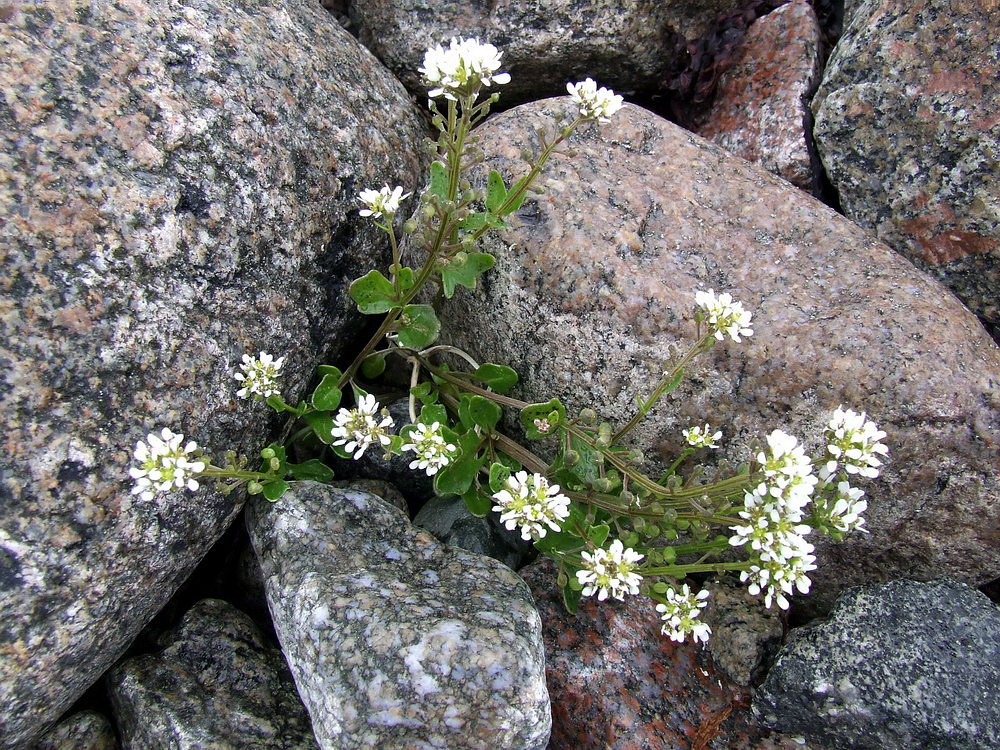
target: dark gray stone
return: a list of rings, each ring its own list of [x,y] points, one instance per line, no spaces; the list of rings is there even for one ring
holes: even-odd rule
[[[830,180],[837,189],[844,212],[884,242],[945,283],[1000,337],[1000,108],[1000,37],[997,33],[998,4],[992,0],[858,0],[849,4],[843,36],[835,47],[813,103],[815,141]]]
[[[991,750],[1000,746],[1000,611],[986,596],[963,584],[946,581],[927,583],[896,581],[885,584],[856,588],[843,593],[827,622],[794,630],[753,702],[766,724],[825,743],[832,748],[880,750],[887,748],[933,748],[937,750]]]
[[[368,0],[352,3],[350,11],[363,42],[420,98],[427,96],[418,72],[427,48],[435,44],[447,44],[451,37],[474,37],[497,46],[503,54],[504,70],[512,74],[511,83],[493,89],[501,91],[503,106],[565,92],[565,84],[591,77],[621,93],[658,89],[670,67],[674,33],[691,40],[707,32],[718,13],[739,8],[742,0],[621,0],[611,3],[600,0],[529,0],[490,2],[469,2],[462,0]]]
[[[548,738],[550,719],[540,622],[524,582],[496,560],[441,545],[428,532],[412,527],[404,514],[368,492],[303,483],[289,491],[276,505],[255,501],[248,509],[248,527],[261,564],[275,627],[301,695],[311,715],[316,736],[322,748],[543,748]]]
[[[442,341],[467,349],[478,362],[503,362],[522,377],[513,395],[531,403],[560,398],[572,416],[589,406],[619,426],[634,414],[636,395],[648,396],[666,363],[679,357],[695,339],[694,298],[697,289],[728,291],[752,312],[754,335],[742,344],[722,343],[694,362],[681,386],[665,398],[634,432],[634,444],[646,454],[645,469],[655,477],[685,446],[681,429],[710,420],[724,432],[719,457],[735,467],[775,428],[792,432],[812,448],[837,405],[866,412],[887,433],[888,461],[879,480],[865,483],[869,534],[852,534],[841,544],[817,537],[818,560],[809,601],[828,607],[842,587],[908,575],[927,577],[947,575],[978,585],[995,578],[1000,566],[1000,547],[982,520],[995,517],[1000,480],[1000,350],[975,317],[945,288],[855,225],[801,191],[643,109],[627,104],[609,123],[584,129],[569,140],[577,156],[553,156],[540,183],[546,193],[529,199],[511,219],[511,229],[482,243],[498,260],[475,291],[463,288],[441,311]],[[536,144],[535,128],[551,125],[553,113],[570,109],[568,97],[527,104],[495,116],[478,129],[486,160],[511,180],[528,171],[519,154]],[[549,450],[541,440],[532,450]]]
[[[32,750],[118,750],[119,746],[115,732],[107,718],[98,712],[88,710],[76,713],[62,720],[46,733],[42,737]]]
[[[317,750],[308,717],[280,652],[268,643],[250,618],[224,601],[207,599],[196,603],[187,613],[176,630],[162,638],[162,652],[132,658],[114,667],[106,677],[119,731],[125,750],[199,750],[203,748],[234,750],[251,747],[257,750]]]
[[[245,352],[286,355],[286,397],[299,396],[324,348],[334,357],[348,346],[359,319],[346,297],[346,282],[385,258],[384,235],[357,216],[357,190],[390,182],[413,188],[418,181],[417,146],[424,132],[403,88],[316,3],[279,0],[126,0],[116,3],[64,0],[55,2],[5,4],[0,14],[0,238],[5,270],[0,283],[0,421],[5,441],[0,458],[0,587],[4,616],[0,642],[0,746],[15,748],[29,743],[114,661],[235,517],[242,498],[209,491],[163,496],[149,503],[129,494],[128,470],[135,441],[157,426],[169,426],[211,450],[259,451],[278,422],[265,406],[236,400],[232,372]]]
[[[492,512],[484,517],[477,517],[470,512],[462,499],[457,496],[433,498],[423,506],[412,522],[429,531],[443,543],[491,557],[516,570],[524,564],[534,551],[533,543],[523,540],[517,531],[509,531],[498,523],[498,515]]]
[[[762,600],[749,594],[745,586],[731,579],[706,583],[705,587],[711,592],[700,619],[710,625],[713,633],[706,644],[715,664],[727,674],[734,683],[745,687],[762,676],[766,662],[778,651],[784,631],[779,610],[766,608]]]

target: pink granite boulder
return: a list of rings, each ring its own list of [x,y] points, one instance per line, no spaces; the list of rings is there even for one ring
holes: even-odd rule
[[[887,432],[891,456],[880,479],[866,484],[869,534],[855,534],[839,545],[817,538],[820,569],[814,572],[813,601],[825,606],[844,585],[908,576],[930,578],[948,575],[979,585],[1000,572],[996,501],[1000,493],[1000,350],[976,319],[946,289],[846,219],[789,184],[640,108],[627,105],[612,122],[583,131],[571,144],[578,156],[553,158],[542,182],[547,192],[527,202],[514,217],[510,231],[486,244],[498,262],[476,292],[464,292],[443,309],[445,337],[483,361],[504,362],[521,373],[518,396],[530,402],[560,397],[571,413],[590,406],[620,425],[632,414],[637,393],[646,396],[667,361],[694,339],[694,294],[699,288],[730,292],[753,312],[754,336],[742,344],[724,343],[696,362],[684,384],[656,409],[634,434],[653,474],[682,448],[681,429],[707,420],[724,430],[723,457],[739,464],[771,429],[782,428],[814,447],[837,405],[865,411]],[[510,177],[526,171],[519,155],[553,114],[571,106],[567,98],[528,104],[497,116],[478,131],[488,159]]]

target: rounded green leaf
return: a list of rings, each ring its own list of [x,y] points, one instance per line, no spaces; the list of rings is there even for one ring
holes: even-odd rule
[[[397,331],[399,342],[404,346],[415,349],[423,349],[429,346],[437,339],[440,329],[440,323],[432,306],[422,305],[408,305],[403,309],[400,319],[402,325]]]
[[[319,411],[332,411],[338,407],[342,398],[342,393],[340,388],[338,387],[339,377],[332,374],[326,374],[323,378],[310,397],[311,402],[314,408]]]
[[[349,288],[349,293],[351,297],[357,304],[360,311],[365,314],[377,314],[387,312],[396,306],[395,291],[392,283],[381,272],[373,270],[364,276],[352,282]]]
[[[372,379],[379,377],[385,371],[386,365],[385,359],[386,359],[385,353],[375,353],[365,358],[360,367],[360,371],[365,378]]]
[[[267,482],[262,485],[263,496],[268,500],[272,502],[276,501],[288,490],[290,485],[283,480],[276,479]]]
[[[489,363],[485,363],[478,368],[472,376],[485,384],[494,391],[502,394],[507,392],[517,384],[518,380],[518,376],[515,370],[507,366]]]

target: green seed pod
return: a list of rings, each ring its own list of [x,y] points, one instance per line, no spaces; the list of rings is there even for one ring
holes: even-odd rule
[[[676,550],[672,547],[665,547],[661,549],[661,552],[664,563],[671,564],[675,562],[677,555]]]
[[[602,477],[594,480],[593,485],[594,490],[601,492],[607,492],[611,490],[612,484],[611,480]]]
[[[254,480],[251,480],[247,485],[247,490],[250,495],[255,495],[260,494],[263,490],[263,486],[261,483]]]
[[[280,460],[275,457],[269,460],[269,464],[271,471],[276,471],[280,468],[281,464]]]
[[[579,415],[579,420],[583,423],[589,425],[595,423],[598,417],[596,411],[590,408],[583,408]]]
[[[406,234],[413,234],[417,230],[418,226],[418,222],[412,218],[403,223],[403,232]]]
[[[272,459],[276,456],[276,452],[272,448],[268,447],[261,450],[260,454],[262,459],[268,460]]]
[[[433,205],[426,203],[421,208],[421,215],[426,219],[431,219],[435,217],[437,213]],[[431,201],[436,202],[436,197],[432,195]]]
[[[567,466],[571,467],[577,465],[580,460],[580,456],[579,452],[569,449],[563,455],[563,463]]]

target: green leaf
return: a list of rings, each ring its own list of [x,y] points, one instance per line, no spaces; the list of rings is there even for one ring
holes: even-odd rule
[[[434,404],[438,398],[438,394],[437,390],[431,382],[425,381],[411,388],[410,393],[417,399],[426,405]]]
[[[468,232],[473,232],[479,229],[486,224],[487,218],[491,215],[487,213],[471,213],[459,224],[460,228]]]
[[[277,479],[263,483],[263,495],[268,501],[275,502],[288,490],[290,485],[283,480]]]
[[[566,413],[565,408],[558,399],[553,399],[547,402],[532,404],[521,410],[520,419],[529,439],[540,439],[555,434],[559,425],[564,421]]]
[[[340,375],[335,375],[331,373],[325,375],[310,397],[311,402],[314,408],[319,411],[332,411],[338,407],[342,398],[342,392],[338,385]]]
[[[487,495],[474,483],[462,496],[464,502],[469,511],[475,516],[480,517],[484,517],[488,515],[493,505],[493,499]]]
[[[578,609],[579,603],[582,597],[582,589],[577,589],[568,584],[562,588],[562,591],[564,604],[568,612],[575,615]],[[577,581],[574,575],[569,581]]]
[[[334,478],[334,472],[319,459],[311,459],[299,464],[288,464],[288,470],[290,474],[294,479],[302,481],[310,480],[320,482],[328,482]]]
[[[415,282],[414,271],[412,268],[405,266],[400,269],[398,276],[400,283],[401,289],[405,291],[413,287]]]
[[[337,367],[330,365],[322,364],[317,366],[316,370],[318,375],[324,375],[331,374],[335,375],[339,378],[342,374],[341,370]]]
[[[383,352],[369,355],[361,362],[360,371],[365,378],[372,379],[379,377],[386,370],[386,354]]]
[[[502,215],[507,215],[519,209],[528,195],[528,191],[526,189],[515,201],[505,209]],[[512,186],[508,194],[512,194],[515,193],[525,185],[528,183],[528,175],[525,175]]]
[[[478,368],[472,375],[496,392],[502,394],[507,392],[517,384],[518,380],[518,376],[515,370],[507,366],[489,363],[485,363]]]
[[[425,404],[422,407],[417,421],[423,424],[430,425],[436,422],[442,425],[448,425],[448,419],[447,410],[443,404]]]
[[[333,442],[334,438],[332,434],[334,423],[330,414],[326,412],[312,412],[304,415],[303,418],[321,442],[327,445]]]
[[[448,200],[448,193],[449,177],[447,167],[443,162],[435,161],[431,164],[430,171],[430,192],[442,200]]]
[[[438,336],[440,329],[440,323],[432,306],[422,305],[407,305],[403,310],[401,318],[404,324],[397,331],[399,342],[404,346],[415,349],[423,349],[429,346]]]
[[[476,283],[476,278],[494,266],[495,258],[487,253],[468,253],[462,261],[454,260],[441,267],[441,277],[443,290],[446,297],[451,298],[454,294],[456,286],[464,286],[474,290]]]
[[[594,481],[600,477],[603,463],[603,457],[601,453],[592,447],[584,440],[579,437],[571,435],[569,439],[570,449],[576,451],[578,458],[577,462],[572,467],[564,464],[564,469],[586,486],[592,486]]]
[[[550,556],[554,553],[574,551],[583,547],[585,543],[580,537],[571,532],[564,526],[564,530],[557,532],[548,531],[545,537],[535,540],[534,545],[539,551]]]
[[[364,276],[352,282],[349,288],[349,293],[351,297],[357,304],[360,311],[365,314],[378,314],[387,312],[397,306],[395,296],[395,290],[391,282],[379,270],[373,270]]]
[[[464,495],[470,488],[480,468],[485,462],[485,458],[477,455],[480,439],[474,432],[470,431],[459,437],[458,442],[462,452],[459,456],[435,475],[434,488],[437,493],[442,495],[453,494]]]
[[[489,212],[494,213],[500,208],[507,196],[507,193],[502,176],[495,169],[488,174],[488,189],[485,203]]]
[[[489,484],[490,488],[494,493],[499,492],[504,489],[506,481],[512,473],[510,468],[498,462],[491,464],[489,472]]]
[[[459,406],[459,419],[466,428],[477,426],[487,431],[492,431],[496,426],[501,416],[501,408],[491,400],[478,395],[463,394]]]
[[[587,537],[598,547],[602,547],[610,532],[610,528],[606,523],[593,526],[587,530]]]

